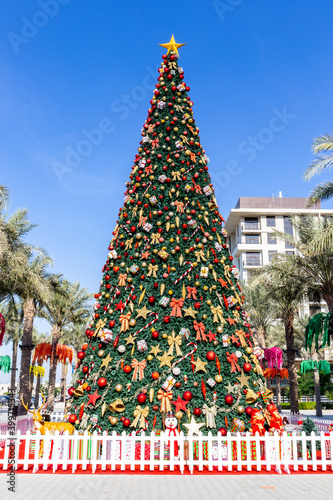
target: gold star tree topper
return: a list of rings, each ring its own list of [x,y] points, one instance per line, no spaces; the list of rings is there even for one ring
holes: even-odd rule
[[[187,44],[182,44],[176,43],[175,39],[173,34],[172,36],[169,43],[162,44],[158,44],[161,46],[167,49],[168,50],[167,55],[170,51],[174,51],[179,57],[178,48],[179,48]]]

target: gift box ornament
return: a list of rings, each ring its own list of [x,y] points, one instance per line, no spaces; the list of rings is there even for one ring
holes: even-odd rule
[[[91,422],[93,426],[96,425],[97,425],[98,421],[98,415],[92,415],[90,419]]]
[[[183,145],[182,145],[181,141],[177,140],[175,143],[175,145],[177,149],[181,149]]]
[[[148,348],[147,343],[144,339],[140,339],[142,340],[137,341],[137,347],[139,352],[143,352],[147,351]]]
[[[185,89],[185,85],[184,83],[180,83],[177,87],[177,88],[179,92],[183,92]]]
[[[243,432],[245,429],[245,425],[244,421],[241,420],[237,418],[233,418],[231,425],[231,432]]]
[[[205,154],[203,156],[203,160],[206,166],[207,165],[208,165],[210,161],[209,157]]]
[[[255,346],[253,350],[254,355],[261,361],[263,358],[264,360],[264,350],[259,346]]]
[[[108,258],[111,259],[117,259],[117,252],[115,250],[111,250],[108,255]]]
[[[186,113],[183,115],[183,120],[187,121],[190,117],[190,114]]]
[[[226,334],[225,333],[222,337],[222,346],[224,347],[228,347],[229,345],[229,336]]]
[[[141,168],[144,168],[146,164],[146,159],[141,159],[139,165]]]
[[[124,198],[124,202],[125,204],[130,202],[131,198],[131,196],[130,195],[126,195]]]
[[[187,193],[191,191],[191,185],[187,184],[186,186],[185,184],[184,190],[185,188],[185,192],[187,192]]]
[[[235,266],[233,266],[231,270],[231,271],[234,275],[236,279],[239,279],[239,271],[237,267]]]
[[[229,307],[232,307],[236,305],[237,303],[237,301],[235,297],[234,296],[231,296],[227,297],[227,300]]]
[[[221,252],[222,250],[222,245],[217,242],[215,242],[215,247],[216,251]]]
[[[171,376],[168,376],[164,383],[163,382],[162,389],[164,389],[165,391],[169,391],[172,390],[173,387],[176,382],[175,378],[170,375]]]
[[[153,226],[151,223],[145,223],[143,227],[143,228],[146,232],[150,232]]]
[[[226,230],[222,227],[221,230],[221,234],[226,238],[228,234]]]
[[[157,198],[155,196],[151,196],[149,199],[150,203],[153,205],[155,205],[157,202]]]
[[[214,380],[211,378],[210,377],[207,381],[207,383],[212,389],[216,384],[215,380]]]
[[[170,253],[166,252],[167,251],[163,249],[158,252],[159,257],[163,260],[167,260],[168,256],[169,258],[169,254]]]
[[[211,195],[213,192],[212,187],[208,185],[204,187],[203,190],[203,191],[206,195],[207,196]]]
[[[188,221],[188,225],[192,228],[196,228],[198,225],[197,221],[192,219]]]
[[[158,179],[161,183],[164,183],[166,181],[167,177],[167,176],[163,174],[159,176]]]
[[[166,104],[164,101],[158,101],[157,104],[157,108],[161,110],[163,110],[165,108]]]
[[[185,73],[184,72],[184,71],[182,67],[180,67],[178,68],[179,74]]]
[[[136,274],[138,272],[139,268],[139,266],[135,264],[134,264],[130,267],[129,271],[133,274]]]
[[[144,136],[142,140],[142,143],[145,143],[150,141],[149,138],[150,137]]]
[[[203,267],[205,266],[201,267],[200,273],[200,277],[204,278],[208,278],[208,274],[209,268],[207,267]]]
[[[99,337],[101,341],[101,342],[106,343],[110,343],[113,339],[113,333],[111,330],[107,329],[104,329],[99,332]]]
[[[165,296],[162,296],[159,301],[159,304],[163,307],[167,307],[170,301],[170,298]]]
[[[190,332],[189,329],[185,328],[181,328],[180,332],[179,333],[182,340],[188,340],[190,336]]]

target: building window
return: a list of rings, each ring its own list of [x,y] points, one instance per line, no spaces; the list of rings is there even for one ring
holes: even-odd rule
[[[291,250],[285,252],[285,253],[290,256],[295,254],[295,252],[293,251],[289,251]]]
[[[248,244],[259,244],[259,235],[257,234],[246,234],[245,237],[245,243]]]
[[[245,221],[243,227],[243,229],[248,230],[256,230],[260,229],[259,227],[258,218],[254,217],[245,217]]]
[[[275,216],[266,216],[266,223],[267,227],[275,227]]]
[[[267,236],[267,243],[269,244],[273,244],[275,245],[277,243],[276,236],[270,233],[268,233]]]
[[[260,253],[258,252],[246,252],[245,256],[246,256],[244,263],[245,266],[260,266],[261,264]]]
[[[273,258],[277,253],[277,251],[275,250],[271,250],[273,251],[268,251],[268,257],[269,263],[271,263]]]
[[[292,236],[293,236],[293,229],[292,222],[290,218],[290,217],[285,216],[284,219],[284,232],[289,235]],[[285,242],[285,248],[288,249],[293,249],[293,245],[287,242]]]

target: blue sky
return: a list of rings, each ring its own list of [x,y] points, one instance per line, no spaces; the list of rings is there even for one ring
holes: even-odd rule
[[[326,178],[325,174],[311,183],[302,182],[302,172],[312,160],[310,147],[314,137],[332,130],[333,101],[330,97],[333,72],[331,31],[333,14],[330,2],[303,0],[275,2],[264,0],[187,1],[175,2],[80,0],[14,0],[1,6],[0,27],[0,138],[0,183],[7,185],[11,193],[11,210],[27,206],[32,221],[39,225],[30,235],[31,241],[46,248],[54,260],[54,270],[72,281],[78,280],[92,292],[98,291],[101,270],[106,258],[108,245],[136,151],[164,49],[157,44],[168,42],[173,32],[177,42],[188,44],[180,50],[180,63],[184,69],[203,146],[211,160],[210,169],[222,215],[226,217],[240,196],[269,196],[281,190],[284,196],[306,196],[314,185]]]

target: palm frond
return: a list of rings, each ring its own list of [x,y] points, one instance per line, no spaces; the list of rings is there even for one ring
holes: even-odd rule
[[[307,249],[310,254],[317,254],[328,250],[332,253],[333,239],[333,223],[331,223],[325,230],[318,234],[311,240],[307,246]]]
[[[303,175],[304,180],[308,181],[310,180],[316,175],[320,174],[323,170],[328,170],[332,167],[333,163],[333,154],[329,155],[322,155],[317,158],[312,164],[308,166]]]
[[[7,208],[7,207],[9,203],[9,191],[7,187],[3,185],[0,185],[0,208],[1,210]]]
[[[333,182],[331,181],[327,181],[323,183],[316,186],[310,194],[308,199],[307,206],[311,207],[319,201],[324,201],[331,198],[333,195]]]
[[[333,135],[327,134],[318,137],[314,139],[313,144],[311,149],[314,154],[317,154],[323,151],[333,150]]]

